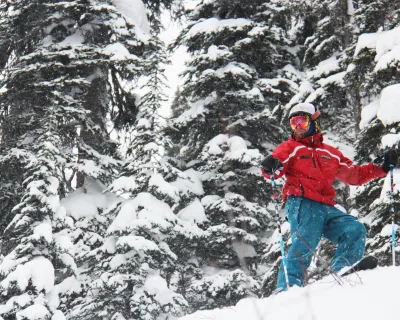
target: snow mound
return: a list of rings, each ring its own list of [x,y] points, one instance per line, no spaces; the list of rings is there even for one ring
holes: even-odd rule
[[[360,272],[343,278],[344,284],[340,285],[330,276],[308,286],[304,288],[294,287],[288,291],[263,299],[246,298],[240,301],[236,306],[222,309],[199,311],[181,318],[181,320],[212,319],[219,320],[265,320],[322,319],[326,320],[349,319],[375,320],[379,319],[392,320],[399,319],[399,314],[395,307],[398,297],[392,294],[400,284],[400,267],[380,267],[374,270]]]

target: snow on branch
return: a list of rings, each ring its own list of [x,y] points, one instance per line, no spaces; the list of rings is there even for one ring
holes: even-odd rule
[[[390,30],[374,33],[364,33],[359,37],[355,51],[354,56],[358,55],[362,49],[367,48],[376,50],[375,62],[377,62],[377,66],[384,64],[379,60],[384,59],[388,62],[388,58],[386,55],[390,54],[390,58],[400,60],[400,27],[398,27]]]

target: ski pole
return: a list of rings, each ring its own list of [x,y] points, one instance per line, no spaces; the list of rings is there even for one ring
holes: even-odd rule
[[[287,269],[287,260],[286,258],[284,245],[283,238],[279,221],[278,203],[277,201],[276,186],[273,172],[270,176],[271,180],[272,187],[273,193],[273,198],[275,210],[276,218],[277,218],[276,223],[277,229],[279,233],[280,250],[281,250],[282,261],[285,278],[287,289],[289,289],[289,283]]]
[[[315,249],[311,248],[309,244],[299,235],[297,235],[297,237],[313,254],[314,255],[318,257],[318,258],[324,266],[330,273],[334,279],[339,285],[343,285],[344,282],[343,281],[338,274],[338,273],[332,270],[329,263],[326,260],[326,259],[321,256]]]
[[[396,237],[395,232],[396,234],[395,225],[395,212],[394,193],[393,170],[394,166],[392,163],[390,166],[390,174],[391,194],[391,212],[392,232],[391,242],[392,246],[392,258],[393,266],[396,266],[395,257]]]

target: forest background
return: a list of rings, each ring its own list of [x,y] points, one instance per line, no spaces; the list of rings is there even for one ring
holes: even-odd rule
[[[260,176],[260,160],[290,135],[287,119],[288,109],[299,102],[308,101],[320,107],[324,139],[360,164],[372,161],[388,148],[397,148],[400,140],[400,111],[400,2],[391,0],[252,0],[205,0],[186,6],[185,2],[170,0],[8,0],[0,3],[0,319],[170,319],[200,310],[235,305],[241,298],[268,296],[274,288],[280,259],[276,220],[283,224],[286,240],[289,232],[282,213],[277,218],[271,201],[271,184]],[[336,183],[338,204],[365,224],[368,230],[367,253],[377,255],[381,265],[390,265],[390,201],[388,179],[379,179],[357,188]],[[187,51],[188,59],[183,70],[181,83],[170,102],[165,70],[169,57],[177,50]],[[334,249],[332,244],[322,241],[307,277],[310,283],[329,273],[325,266]],[[169,47],[161,39],[163,13],[182,24],[182,31]],[[395,170],[396,206],[399,177]],[[170,115],[165,115],[165,106],[170,107]]]

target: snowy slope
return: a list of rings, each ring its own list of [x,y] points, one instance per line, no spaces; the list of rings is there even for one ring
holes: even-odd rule
[[[397,309],[398,297],[396,291],[400,284],[400,267],[381,267],[374,270],[360,272],[343,278],[345,283],[341,286],[330,276],[304,288],[295,287],[286,292],[263,299],[242,299],[235,307],[205,311],[200,311],[182,318],[180,320],[196,320],[200,319],[227,320],[345,320],[396,320],[400,319],[400,313]]]

